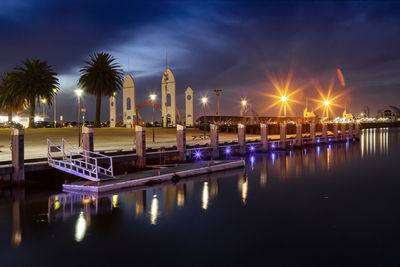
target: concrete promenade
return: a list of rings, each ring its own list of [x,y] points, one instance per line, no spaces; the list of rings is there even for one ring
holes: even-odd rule
[[[59,128],[55,129],[51,128],[29,129],[25,129],[25,159],[47,158],[47,138],[56,143],[61,142],[61,138],[63,137],[76,146],[78,145],[78,128]],[[126,128],[96,128],[94,131],[94,150],[117,150],[128,151],[135,148],[135,130]],[[152,143],[152,127],[146,127],[146,141],[147,147],[171,146],[176,145],[176,128],[155,128],[156,143]],[[10,148],[11,138],[10,129],[0,129],[0,162],[11,161],[11,152]],[[204,132],[193,128],[187,128],[186,132],[187,144],[189,145],[210,143],[210,139],[198,139]],[[219,143],[237,141],[237,133],[219,133]],[[260,139],[260,134],[246,134],[246,140]],[[279,135],[269,135],[270,139],[279,138]],[[192,136],[197,136],[194,141]],[[209,136],[209,130],[205,133]]]

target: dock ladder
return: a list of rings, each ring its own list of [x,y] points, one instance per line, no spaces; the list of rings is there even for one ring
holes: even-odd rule
[[[112,179],[114,178],[112,157],[82,149],[76,147],[63,138],[62,139],[62,145],[57,145],[47,138],[48,162],[49,166],[60,170],[89,180],[98,182],[99,181]]]

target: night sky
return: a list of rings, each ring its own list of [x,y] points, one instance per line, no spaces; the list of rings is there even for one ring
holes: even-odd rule
[[[239,115],[240,98],[246,97],[260,115],[278,115],[278,108],[265,109],[275,100],[265,94],[277,94],[270,81],[271,76],[286,79],[289,72],[293,71],[291,89],[304,88],[296,97],[303,104],[293,104],[293,115],[301,115],[305,104],[305,98],[317,98],[316,87],[320,86],[325,93],[329,85],[333,81],[333,94],[347,93],[338,102],[357,115],[365,104],[370,107],[372,114],[383,105],[400,105],[400,2],[323,2],[201,1],[91,1],[74,0],[64,1],[44,0],[40,1],[2,0],[0,11],[0,72],[10,71],[26,58],[47,60],[59,74],[61,93],[57,98],[57,115],[64,114],[64,120],[76,119],[76,101],[72,91],[77,85],[80,67],[92,52],[108,52],[115,56],[125,72],[133,75],[136,85],[136,105],[147,100],[150,92],[160,93],[162,75],[166,66],[165,50],[168,50],[170,66],[177,82],[177,104],[183,114],[184,108],[184,91],[188,85],[195,90],[195,101],[199,102],[200,96],[208,95],[211,102],[207,109],[208,114],[215,113],[215,102],[214,89],[222,89],[222,114]],[[85,97],[89,120],[94,120],[94,97]],[[103,98],[102,120],[108,120],[108,98]],[[339,67],[342,71],[346,82],[345,88],[338,81],[336,71]],[[147,107],[142,112],[146,118],[151,108]],[[344,108],[334,108],[336,115],[340,114]],[[122,102],[119,102],[118,113],[122,114]],[[198,115],[200,104],[196,104],[195,111]],[[317,105],[309,101],[309,106]]]

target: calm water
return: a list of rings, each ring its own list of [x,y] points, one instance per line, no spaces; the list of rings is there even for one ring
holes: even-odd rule
[[[113,194],[98,198],[57,192],[46,193],[29,190],[23,191],[2,190],[0,198],[0,266],[57,266],[76,265],[99,266],[103,265],[158,266],[164,265],[197,266],[213,265],[232,266],[266,265],[275,266],[398,266],[400,259],[400,129],[378,129],[365,131],[360,142],[312,148],[284,153],[275,153],[247,158],[247,168],[184,180],[179,183]]]

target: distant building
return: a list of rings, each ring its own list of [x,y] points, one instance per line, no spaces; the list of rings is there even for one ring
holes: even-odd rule
[[[346,109],[345,111],[344,109],[342,116],[343,119],[348,122],[351,122],[355,120],[355,116],[351,113],[347,113]]]
[[[312,121],[316,122],[315,121],[317,117],[316,113],[313,111],[310,112],[307,110],[307,106],[304,110],[303,115],[305,120],[308,121]]]
[[[15,114],[12,118],[12,121],[19,123],[25,128],[28,128],[29,126],[29,115],[24,113],[16,115]],[[0,123],[8,122],[8,116],[9,115],[0,113]],[[34,120],[36,122],[44,121],[45,119],[46,118],[42,115],[35,115]]]
[[[400,108],[395,106],[384,106],[382,109],[378,110],[378,112],[377,117],[380,118],[386,119],[390,121],[396,121],[400,119]]]

